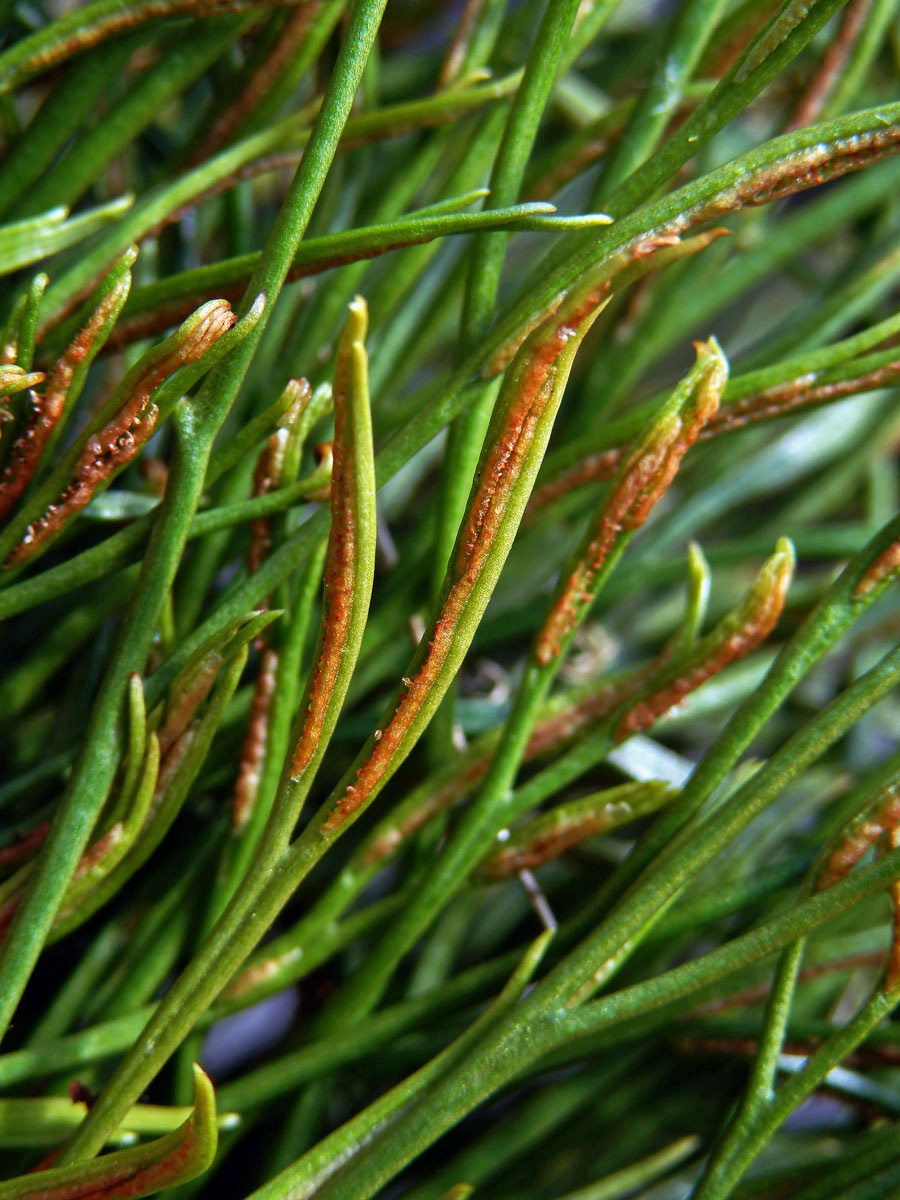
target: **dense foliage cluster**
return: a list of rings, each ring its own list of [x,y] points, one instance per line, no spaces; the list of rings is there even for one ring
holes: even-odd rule
[[[0,0],[0,275],[0,663],[0,1200],[144,1196],[420,1200],[707,1200],[900,1196],[900,722],[898,421],[900,252],[899,0],[469,0],[448,5],[379,0]]]

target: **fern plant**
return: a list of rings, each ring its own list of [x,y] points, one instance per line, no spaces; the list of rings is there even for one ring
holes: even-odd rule
[[[559,1200],[900,1197],[900,1025],[900,720],[898,426],[900,22],[897,0],[536,0],[429,5],[380,0],[96,0],[71,7],[4,2],[0,67],[0,269],[6,280],[0,347],[0,615],[4,619],[0,804],[0,1198],[199,1197]]]

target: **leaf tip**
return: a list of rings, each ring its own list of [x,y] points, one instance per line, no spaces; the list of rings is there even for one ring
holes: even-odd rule
[[[363,343],[367,334],[369,317],[367,303],[363,296],[357,294],[349,304],[349,316],[346,329],[349,342]]]

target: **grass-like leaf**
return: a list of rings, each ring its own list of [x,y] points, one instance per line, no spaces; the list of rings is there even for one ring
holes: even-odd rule
[[[454,6],[363,0],[96,0],[71,8],[1,0],[0,130],[0,761],[0,1196],[133,1196],[550,1200],[890,1196],[899,1189],[896,1003],[900,994],[900,836],[896,590],[900,569],[897,390],[900,385],[900,106],[896,86],[898,0],[676,0],[663,10],[634,0],[471,0]]]

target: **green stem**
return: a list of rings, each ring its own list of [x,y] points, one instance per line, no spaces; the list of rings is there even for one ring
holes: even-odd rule
[[[261,870],[250,887],[246,882],[213,930],[204,947],[168,995],[146,1030],[146,1041],[154,1050],[149,1056],[140,1047],[123,1061],[79,1131],[61,1152],[60,1164],[95,1155],[122,1117],[263,934],[271,918],[265,911],[255,911],[254,901],[273,865],[263,846],[259,854]],[[265,291],[270,309],[285,279],[335,153],[380,22],[386,0],[356,0],[338,58],[306,151],[277,218],[261,261],[248,289],[248,297]],[[207,453],[248,368],[258,339],[251,336],[236,353],[210,375],[196,404],[198,425],[208,434]],[[206,457],[199,464],[198,492],[188,512],[193,513],[206,467]]]
[[[733,940],[716,951],[578,1009],[567,1011],[548,999],[543,983],[484,1036],[466,1046],[467,1053],[418,1104],[402,1108],[405,1095],[390,1093],[329,1137],[322,1147],[299,1161],[254,1195],[254,1200],[270,1200],[286,1194],[301,1200],[314,1194],[317,1200],[367,1200],[390,1178],[486,1098],[551,1052],[671,1002],[768,956],[886,886],[900,875],[900,851],[892,851],[884,858],[762,926]],[[324,1148],[335,1159],[348,1154],[349,1160],[323,1184],[317,1168]],[[385,1111],[400,1110],[393,1122],[385,1122]]]
[[[701,1180],[695,1192],[696,1200],[721,1200],[730,1195],[750,1164],[781,1124],[826,1078],[830,1070],[836,1066],[862,1042],[880,1022],[892,1012],[898,1001],[898,992],[877,990],[849,1023],[834,1032],[809,1058],[803,1068],[783,1083],[765,1105],[761,1106],[752,1122],[748,1124],[742,1140],[734,1146],[728,1158],[716,1160]]]

